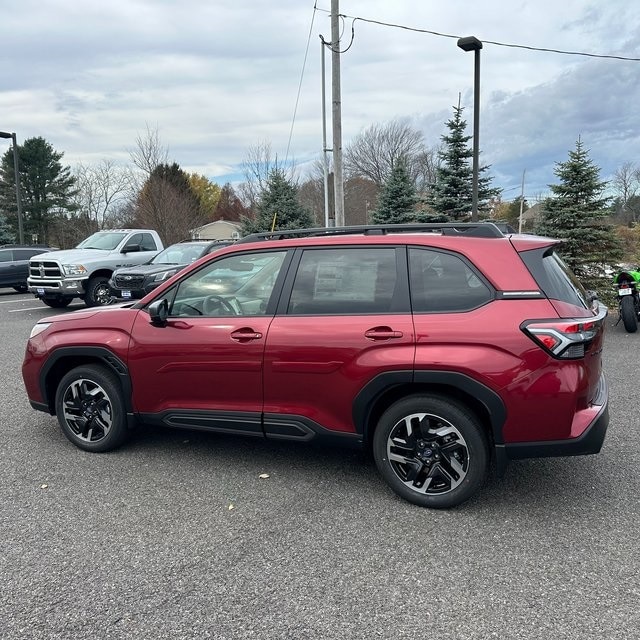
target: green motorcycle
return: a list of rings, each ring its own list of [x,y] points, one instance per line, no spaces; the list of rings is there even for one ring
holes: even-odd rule
[[[619,316],[618,323],[621,319],[626,331],[630,333],[635,333],[638,327],[638,323],[640,319],[640,271],[634,270],[623,270],[617,274],[614,279],[614,283],[617,287],[619,310]]]

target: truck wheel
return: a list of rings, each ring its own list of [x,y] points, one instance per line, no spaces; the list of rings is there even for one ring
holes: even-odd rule
[[[43,298],[42,301],[44,304],[52,308],[65,308],[71,303],[72,299],[70,298]]]
[[[433,394],[412,395],[395,403],[382,416],[375,431],[373,441],[373,453],[376,464],[385,481],[399,496],[418,506],[434,508],[446,508],[456,506],[471,497],[483,484],[487,475],[489,455],[485,432],[475,416],[463,405],[450,398]]]
[[[55,405],[57,418],[64,435],[79,448],[93,452],[105,452],[117,447],[127,438],[126,415],[121,388],[114,373],[99,365],[84,365],[69,371],[61,380],[56,391]]]
[[[628,295],[621,300],[620,312],[626,332],[635,333],[637,330],[638,324],[636,312],[633,297],[634,296]]]
[[[28,290],[28,286],[26,285],[18,285],[13,287],[14,290],[19,293],[26,293]]]
[[[111,295],[107,277],[101,276],[92,277],[88,282],[86,292],[84,297],[85,303],[87,307],[104,306],[110,304],[111,300]]]

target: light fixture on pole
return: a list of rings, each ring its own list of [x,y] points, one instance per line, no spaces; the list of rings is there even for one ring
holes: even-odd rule
[[[19,164],[16,137],[16,133],[11,133],[0,131],[0,138],[12,139],[12,143],[14,160],[15,184],[16,194],[18,227],[19,243],[23,245],[24,239],[22,217],[21,196],[19,176]]]
[[[472,206],[472,221],[478,221],[478,193],[479,151],[479,103],[480,81],[480,51],[483,46],[482,42],[474,36],[460,38],[457,43],[457,46],[466,52],[470,51],[474,51],[474,115],[473,138],[473,161]]]

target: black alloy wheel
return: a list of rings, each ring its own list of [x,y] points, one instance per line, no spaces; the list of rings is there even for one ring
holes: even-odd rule
[[[56,394],[56,414],[63,433],[74,444],[85,451],[102,452],[116,448],[125,440],[127,435],[125,407],[122,398],[122,390],[114,373],[99,365],[85,365],[72,370],[63,377],[58,386]]]
[[[449,398],[433,395],[410,396],[393,405],[382,417],[374,434],[373,451],[376,463],[384,479],[398,495],[419,506],[438,508],[446,508],[458,505],[468,499],[482,486],[487,474],[489,457],[486,436],[476,417],[462,405]]]
[[[108,282],[108,277],[96,276],[88,280],[85,298],[85,303],[87,307],[104,306],[110,304],[112,299],[111,292]]]

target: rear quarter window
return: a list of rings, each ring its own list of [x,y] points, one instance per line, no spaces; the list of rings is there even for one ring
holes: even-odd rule
[[[482,276],[462,257],[453,253],[419,248],[409,248],[409,264],[411,299],[413,312],[444,312],[467,311],[485,304],[494,298],[494,292],[487,284]]]
[[[589,308],[587,293],[583,286],[559,255],[552,247],[526,251],[520,254],[525,264],[540,288],[548,298],[558,300],[587,309]]]

